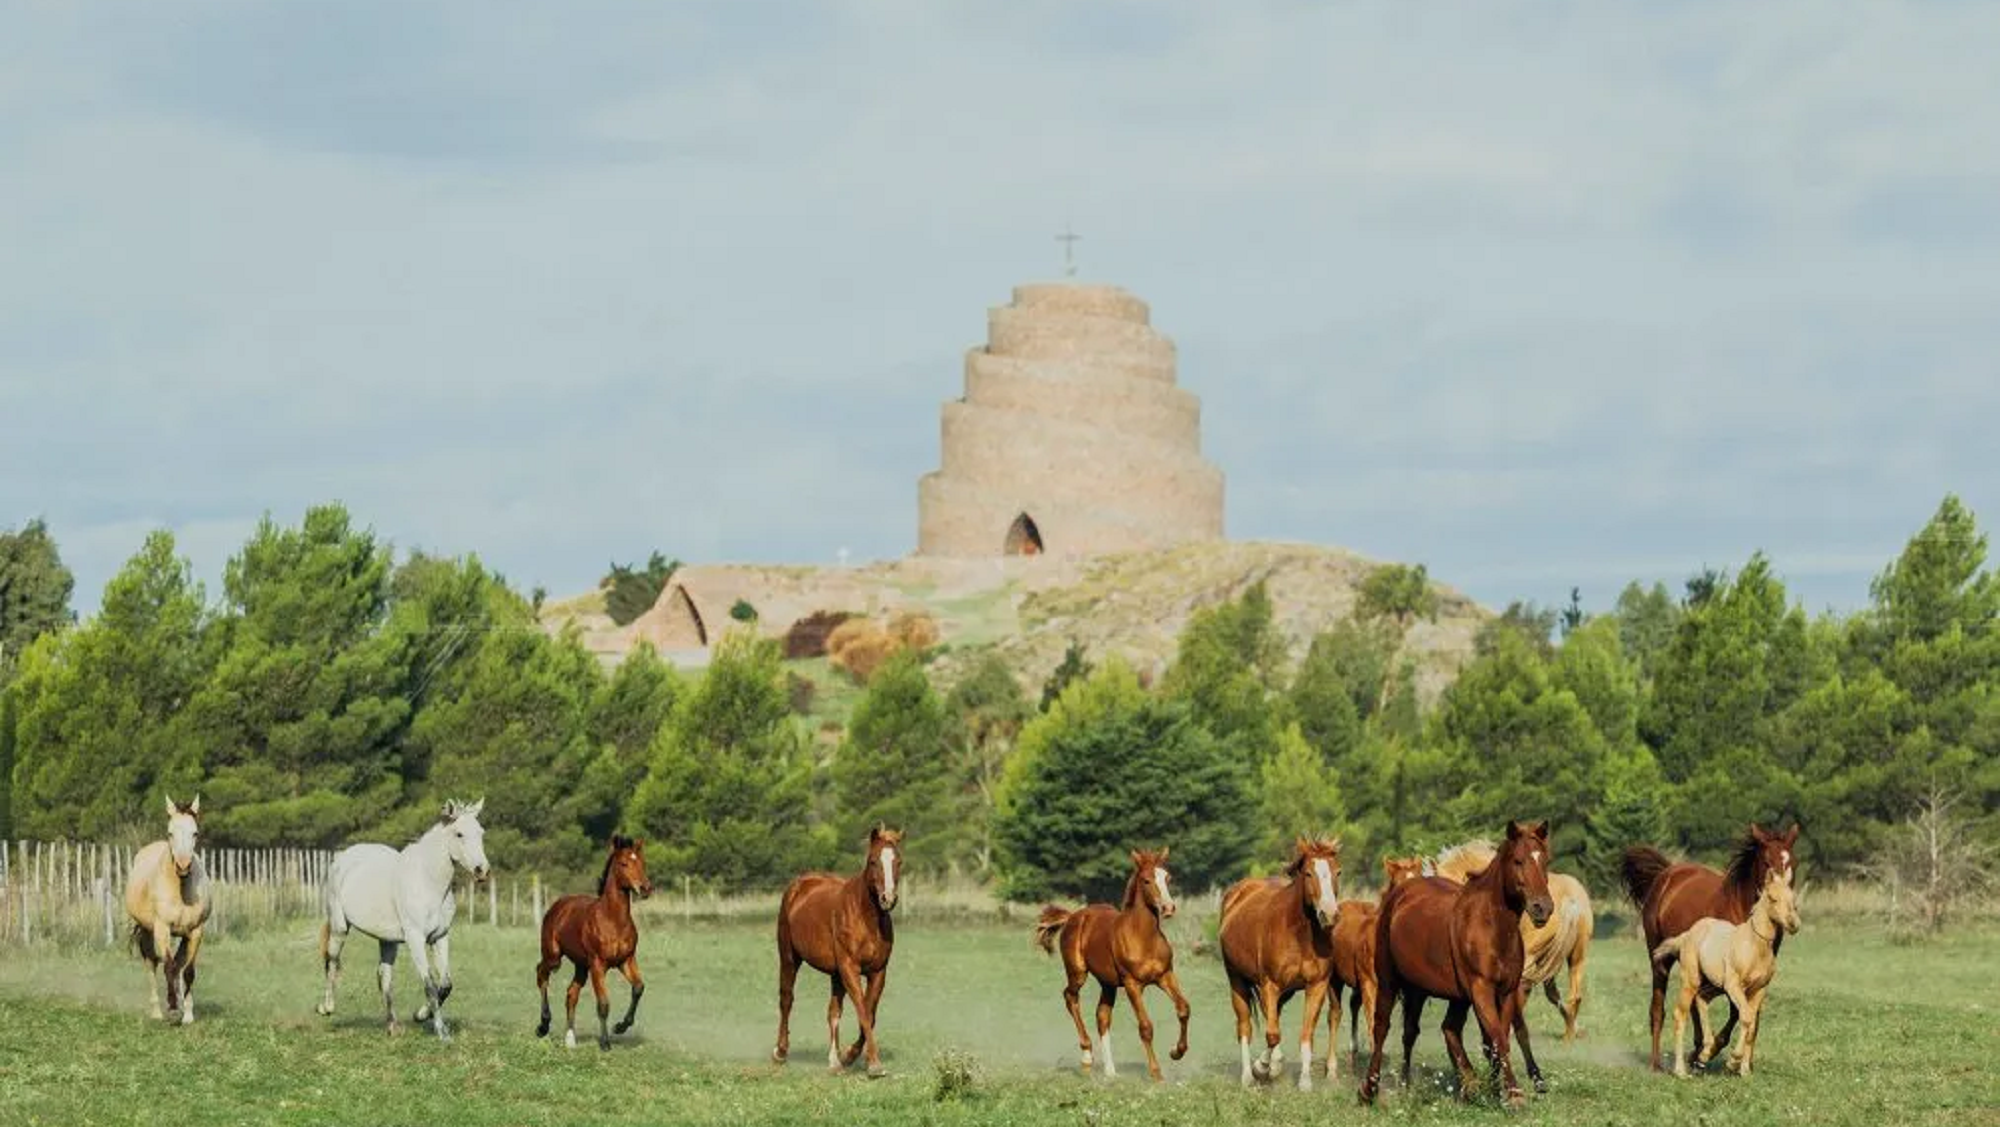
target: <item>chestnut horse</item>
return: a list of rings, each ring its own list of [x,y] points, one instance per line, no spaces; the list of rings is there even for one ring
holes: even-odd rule
[[[1376,1002],[1376,980],[1374,971],[1375,929],[1379,903],[1346,898],[1340,902],[1333,934],[1333,964],[1330,982],[1328,1079],[1337,1078],[1337,1041],[1343,990],[1348,990],[1351,1064],[1358,1066],[1361,1050],[1359,1040],[1364,1023],[1363,1014],[1372,1015]],[[1422,858],[1383,858],[1382,862],[1387,886],[1418,878],[1422,873]]]
[[[1173,971],[1173,950],[1161,922],[1176,912],[1165,865],[1169,849],[1132,851],[1133,873],[1126,884],[1120,908],[1099,902],[1073,910],[1045,904],[1036,927],[1036,940],[1045,952],[1055,955],[1059,943],[1066,974],[1063,996],[1078,1033],[1082,1072],[1088,1075],[1093,1064],[1092,1044],[1081,1013],[1080,992],[1086,976],[1095,977],[1101,987],[1095,1015],[1107,1079],[1117,1075],[1109,1035],[1117,988],[1124,987],[1135,1013],[1152,1080],[1163,1079],[1152,1042],[1154,1026],[1141,1000],[1145,986],[1157,984],[1171,997],[1179,1022],[1179,1038],[1169,1057],[1178,1062],[1186,1053],[1190,1007]]]
[[[192,991],[196,977],[195,961],[202,942],[203,928],[213,906],[209,883],[196,849],[198,841],[199,795],[184,806],[167,797],[167,838],[144,845],[133,858],[125,898],[133,946],[149,965],[150,1017],[163,1020],[159,990],[152,985],[152,974],[163,972],[167,1010],[178,1010],[181,1025],[193,1023]],[[183,937],[177,954],[172,944],[174,936]]]
[[[1724,872],[1692,862],[1673,862],[1653,846],[1639,844],[1626,847],[1621,872],[1628,896],[1638,908],[1648,951],[1692,927],[1701,918],[1714,917],[1730,923],[1744,923],[1761,894],[1766,874],[1778,871],[1790,882],[1794,866],[1793,846],[1801,828],[1796,823],[1785,833],[1770,832],[1753,823],[1739,839]],[[1652,1071],[1661,1071],[1660,1048],[1668,975],[1656,968],[1653,974],[1650,1018]],[[1705,1014],[1699,1005],[1694,1011],[1696,1045],[1711,1043],[1717,1049],[1727,1044],[1740,1015],[1732,1001],[1726,1022],[1711,1042],[1704,1040]],[[1782,935],[1773,946],[1774,956],[1782,941]]]
[[[1527,1027],[1520,1010],[1520,982],[1526,956],[1519,923],[1524,912],[1540,926],[1554,910],[1547,883],[1548,822],[1525,825],[1510,820],[1498,859],[1461,886],[1434,876],[1391,885],[1380,902],[1376,934],[1377,995],[1372,1024],[1373,1051],[1360,1093],[1361,1102],[1372,1105],[1377,1094],[1392,1004],[1399,995],[1404,1008],[1404,1085],[1409,1083],[1411,1050],[1418,1034],[1423,1004],[1432,996],[1449,1001],[1441,1032],[1461,1079],[1460,1100],[1469,1100],[1479,1081],[1463,1047],[1462,1032],[1469,1011],[1477,1016],[1493,1068],[1504,1084],[1504,1099],[1514,1108],[1525,1104],[1511,1065],[1510,1034],[1519,1033],[1527,1069],[1539,1092],[1546,1088],[1532,1054]]]
[[[874,1028],[894,942],[893,912],[901,870],[901,832],[878,825],[870,834],[867,856],[860,873],[848,879],[825,871],[800,874],[786,888],[779,907],[776,936],[779,966],[779,1025],[772,1061],[783,1065],[789,1053],[789,1017],[793,1001],[795,979],[802,961],[831,978],[831,994],[827,1014],[829,1070],[837,1073],[852,1063],[865,1047],[868,1076],[884,1076]],[[861,1033],[844,1054],[840,1049],[839,1029],[844,995],[853,997]]]
[[[1311,1089],[1312,1040],[1333,972],[1336,921],[1339,910],[1340,843],[1336,840],[1298,838],[1283,877],[1243,879],[1227,887],[1221,902],[1218,939],[1231,993],[1242,1060],[1241,1084],[1276,1077],[1282,1063],[1280,1020],[1282,1008],[1291,995],[1303,990],[1305,1011],[1300,1026],[1299,1090]],[[1266,1050],[1253,1064],[1250,1042],[1253,991],[1261,1001]]]
[[[587,973],[596,999],[600,1024],[599,1049],[610,1049],[608,970],[620,970],[630,985],[631,993],[627,1012],[614,1029],[621,1035],[632,1026],[645,985],[636,960],[638,932],[632,917],[631,895],[648,898],[653,890],[643,859],[643,840],[613,835],[596,897],[574,894],[558,899],[546,910],[541,929],[542,956],[535,972],[541,996],[541,1014],[536,1036],[545,1036],[552,1025],[547,982],[566,957],[574,965],[574,975],[566,993],[567,1047],[575,1048],[575,1014],[582,985]]]
[[[1572,1043],[1579,1033],[1577,1018],[1584,997],[1585,969],[1590,943],[1594,933],[1594,915],[1588,891],[1576,877],[1552,871],[1547,879],[1556,910],[1546,925],[1538,926],[1524,919],[1522,925],[1526,956],[1523,977],[1524,991],[1541,985],[1548,1000],[1564,1016],[1564,1043]],[[1436,875],[1460,884],[1490,863],[1497,851],[1489,840],[1476,839],[1440,852],[1435,862]],[[1570,997],[1564,1002],[1555,980],[1566,965]]]

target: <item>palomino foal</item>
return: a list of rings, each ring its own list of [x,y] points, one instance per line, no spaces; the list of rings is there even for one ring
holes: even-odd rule
[[[541,927],[542,956],[535,971],[541,998],[541,1014],[536,1036],[546,1036],[552,1022],[547,980],[566,958],[573,962],[574,974],[566,994],[566,1047],[576,1047],[575,1014],[583,981],[588,975],[596,1000],[600,1026],[599,1049],[609,1051],[611,1032],[625,1033],[632,1024],[645,987],[636,959],[638,932],[632,916],[631,897],[649,898],[653,891],[643,859],[643,840],[613,835],[596,897],[576,893],[559,899],[547,909]],[[607,971],[618,969],[631,985],[629,1009],[613,1031],[609,1024],[610,999],[606,984]]]
[[[199,795],[184,807],[167,797],[168,826],[166,839],[147,844],[133,857],[126,893],[126,909],[132,922],[131,937],[141,957],[149,963],[150,1017],[164,1019],[158,987],[150,982],[154,971],[163,971],[167,1010],[179,1010],[181,1025],[194,1021],[192,991],[196,977],[195,962],[201,943],[203,927],[212,907],[208,881],[196,850],[199,833]],[[172,947],[173,936],[183,937],[178,954]]]
[[[1677,959],[1682,967],[1682,985],[1674,1003],[1674,1073],[1681,1078],[1688,1075],[1686,1058],[1682,1055],[1686,1027],[1692,1008],[1725,993],[1742,1017],[1742,1038],[1727,1062],[1743,1076],[1751,1075],[1762,1006],[1776,969],[1776,950],[1781,932],[1794,935],[1801,925],[1789,876],[1774,870],[1766,875],[1760,895],[1744,924],[1733,924],[1715,917],[1704,917],[1686,931],[1659,944],[1651,953],[1655,978],[1665,977]],[[1719,1030],[1702,1049],[1701,1058],[1709,1060],[1720,1047]]]
[[[878,825],[870,834],[867,857],[860,873],[848,878],[820,871],[798,875],[785,889],[779,909],[776,938],[779,963],[779,1025],[772,1060],[784,1064],[789,1051],[789,1019],[799,965],[803,962],[831,978],[831,994],[827,1014],[829,1071],[840,1072],[865,1050],[868,1076],[884,1076],[876,1035],[876,1019],[894,943],[892,912],[897,902],[901,868],[901,832]],[[853,996],[860,1031],[855,1042],[843,1053],[840,1048],[839,1029],[843,996]]]
[[[1135,1013],[1152,1080],[1163,1079],[1152,1042],[1154,1026],[1141,1000],[1144,987],[1157,983],[1173,1000],[1179,1023],[1179,1039],[1169,1058],[1178,1061],[1186,1054],[1190,1007],[1173,971],[1173,950],[1161,923],[1175,914],[1176,906],[1169,889],[1168,848],[1155,851],[1138,850],[1131,854],[1134,870],[1126,885],[1120,908],[1099,902],[1073,911],[1049,904],[1041,911],[1035,938],[1046,953],[1055,954],[1059,943],[1066,974],[1064,1000],[1078,1033],[1082,1070],[1087,1076],[1092,1066],[1091,1040],[1082,1017],[1079,994],[1086,977],[1095,977],[1101,988],[1095,1013],[1106,1078],[1116,1076],[1109,1035],[1116,990],[1122,985]]]
[[[1247,878],[1228,887],[1222,899],[1218,938],[1231,992],[1242,1062],[1241,1084],[1276,1077],[1282,1062],[1280,1019],[1283,1004],[1296,992],[1305,993],[1300,1033],[1299,1090],[1310,1090],[1313,1034],[1329,989],[1335,955],[1334,930],[1341,905],[1338,892],[1340,870],[1339,841],[1298,839],[1282,878]],[[1253,1061],[1250,1045],[1253,991],[1261,1002],[1266,1050]]]

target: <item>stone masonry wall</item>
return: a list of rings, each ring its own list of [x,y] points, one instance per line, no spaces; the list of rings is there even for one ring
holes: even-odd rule
[[[1009,528],[1021,513],[1033,519],[1047,554],[1077,556],[1156,548],[1223,537],[1223,474],[1199,452],[1199,399],[1176,385],[1174,343],[1151,327],[1148,305],[1119,287],[1037,283],[1014,288],[1012,304],[989,310],[989,341],[965,358],[965,394],[941,411],[941,467],[920,480],[918,555],[957,557],[999,556]]]

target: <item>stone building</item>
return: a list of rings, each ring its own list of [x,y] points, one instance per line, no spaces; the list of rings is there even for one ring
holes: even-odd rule
[[[917,555],[951,557],[1049,554],[1078,556],[1158,548],[1223,537],[1223,474],[1200,454],[1200,400],[1176,384],[1176,351],[1172,341],[1152,328],[1147,303],[1115,286],[1057,283],[1017,286],[1010,304],[989,310],[987,342],[965,356],[963,397],[944,404],[941,423],[941,465],[919,481]]]

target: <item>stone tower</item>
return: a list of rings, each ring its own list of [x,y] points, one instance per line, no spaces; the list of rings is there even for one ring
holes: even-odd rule
[[[1176,385],[1176,351],[1172,341],[1151,328],[1147,304],[1116,286],[1037,284],[1015,287],[1011,304],[989,310],[988,342],[966,354],[963,397],[943,404],[940,468],[920,479],[918,555],[960,557],[1026,554],[1087,555],[1162,547],[1223,537],[1223,474],[1200,454],[1200,400]]]

